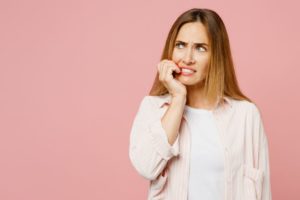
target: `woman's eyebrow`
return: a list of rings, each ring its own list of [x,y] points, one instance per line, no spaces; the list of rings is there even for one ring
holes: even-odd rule
[[[200,46],[204,46],[202,45],[208,46],[208,44],[206,43],[194,43],[197,47],[199,45]],[[185,44],[187,43],[179,40],[177,40],[176,43],[181,43]]]

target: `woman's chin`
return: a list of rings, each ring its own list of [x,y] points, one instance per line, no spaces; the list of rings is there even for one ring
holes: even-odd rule
[[[196,82],[192,80],[188,80],[180,78],[178,79],[177,80],[184,85],[194,85],[195,83]]]
[[[182,77],[177,77],[176,80],[177,80],[184,85],[188,86],[200,84],[198,83],[202,82],[204,83],[204,80],[200,81],[197,79]]]

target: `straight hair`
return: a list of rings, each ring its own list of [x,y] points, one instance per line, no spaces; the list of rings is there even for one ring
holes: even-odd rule
[[[176,20],[169,31],[161,57],[161,60],[167,59],[171,60],[175,44],[176,38],[180,29],[184,24],[194,22],[200,22],[205,26],[211,45],[211,55],[206,74],[204,85],[204,94],[208,101],[209,102],[215,102],[220,96],[220,100],[225,96],[238,100],[246,100],[252,102],[251,99],[244,95],[240,89],[237,80],[234,68],[234,65],[231,53],[229,39],[225,26],[220,16],[215,11],[208,9],[193,8],[182,13]],[[151,96],[157,96],[166,94],[168,91],[159,79],[159,72],[157,72],[155,79],[149,94]]]

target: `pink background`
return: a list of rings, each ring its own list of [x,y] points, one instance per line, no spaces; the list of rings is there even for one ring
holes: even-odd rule
[[[300,50],[299,4],[296,0],[274,1],[241,1],[237,0],[215,1],[181,1],[167,0],[143,1],[137,0],[117,1],[76,0],[22,1],[0,1],[0,180],[0,200],[52,200],[147,199],[148,181],[139,176],[130,163],[128,155],[129,137],[132,122],[142,97],[148,93],[155,77],[156,69],[166,37],[171,25],[182,12],[193,7],[210,8],[218,12],[223,19],[229,34],[238,80],[243,91],[257,103],[262,112],[266,131],[269,139],[272,189],[274,199],[282,199],[295,200],[300,199],[299,189],[300,147],[299,109],[300,96],[298,87],[300,70],[299,56]]]

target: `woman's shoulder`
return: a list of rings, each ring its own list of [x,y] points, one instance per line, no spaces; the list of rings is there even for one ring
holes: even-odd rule
[[[143,98],[142,103],[146,103],[151,105],[152,106],[159,107],[165,103],[170,103],[171,99],[171,96],[168,92],[167,94],[152,96],[154,95],[145,95]]]
[[[246,114],[251,115],[260,115],[260,109],[256,102],[245,100],[247,99],[239,100],[231,98],[230,98],[230,100],[237,111],[244,111]]]

